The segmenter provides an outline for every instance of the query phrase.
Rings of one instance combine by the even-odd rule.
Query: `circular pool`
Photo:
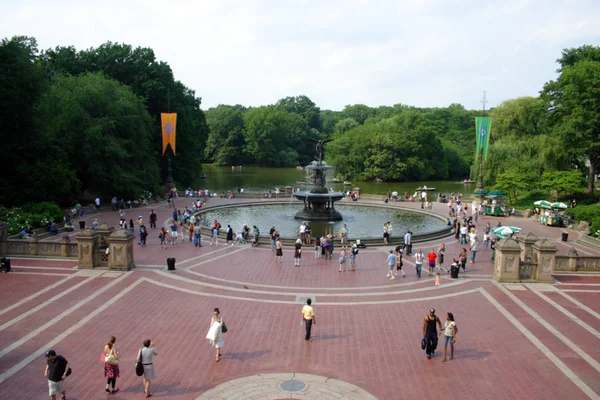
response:
[[[444,217],[433,213],[404,208],[379,205],[346,205],[337,203],[336,208],[343,216],[343,221],[310,221],[313,236],[329,233],[336,234],[346,223],[350,238],[383,238],[383,224],[389,221],[393,225],[393,237],[402,237],[407,230],[412,231],[415,236],[429,234],[441,231],[448,228]],[[254,224],[260,229],[261,235],[268,234],[269,229],[274,226],[283,238],[292,238],[297,236],[301,221],[294,219],[297,212],[302,205],[296,202],[281,203],[255,203],[231,205],[205,209],[197,213],[203,226],[209,227],[216,218],[225,229],[230,224],[234,232],[241,231],[243,225],[248,225],[251,229]]]

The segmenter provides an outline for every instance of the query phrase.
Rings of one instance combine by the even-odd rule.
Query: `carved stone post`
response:
[[[127,271],[135,267],[133,255],[133,244],[134,236],[128,229],[117,229],[111,233],[108,239],[109,250],[108,261],[108,267],[112,270],[122,270]]]
[[[0,255],[4,256],[7,252],[8,227],[8,225],[3,222],[0,222]]]
[[[108,247],[108,238],[115,229],[113,226],[110,226],[105,223],[101,223],[95,230],[99,235],[99,247],[102,249]]]
[[[568,271],[572,272],[576,272],[577,270],[577,263],[578,253],[574,247],[571,247],[568,252],[568,258],[569,256],[568,265]]]
[[[517,237],[521,244],[521,260],[526,263],[536,263],[536,258],[535,260],[536,255],[533,250],[533,244],[541,238],[530,232],[528,234],[522,235],[517,236]]]
[[[514,239],[509,238],[498,241],[496,248],[493,277],[497,282],[519,282],[519,271],[521,247],[519,245]]]
[[[36,256],[38,253],[38,246],[39,238],[37,234],[37,233],[34,232],[29,238],[30,246],[30,255],[32,256]]]
[[[554,244],[547,239],[542,239],[533,244],[533,248],[537,255],[537,268],[535,274],[532,274],[532,279],[536,280],[539,282],[554,283],[553,273],[554,274],[555,257],[557,249]]]
[[[69,253],[69,251],[70,237],[66,234],[60,238],[61,250],[61,256],[64,257],[68,257]]]
[[[95,230],[87,228],[79,232],[77,236],[78,250],[78,269],[92,269],[96,266],[95,259],[95,250],[98,245],[99,235]]]

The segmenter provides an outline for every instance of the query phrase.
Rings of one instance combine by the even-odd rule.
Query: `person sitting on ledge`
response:
[[[100,225],[98,220],[99,219],[95,218],[92,224],[92,229],[95,229]]]
[[[49,232],[54,234],[58,234],[58,231],[57,230],[52,223],[48,223],[48,230]]]
[[[23,228],[19,234],[21,239],[27,239],[31,236],[30,235],[26,230],[26,228]]]

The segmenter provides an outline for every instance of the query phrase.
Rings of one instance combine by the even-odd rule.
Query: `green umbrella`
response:
[[[568,205],[564,203],[560,202],[555,202],[557,203],[553,203],[549,206],[551,206],[551,208],[562,209],[567,209],[568,207]]]
[[[534,201],[534,205],[539,207],[541,208],[548,209],[552,208],[552,203],[551,203],[548,201],[544,200],[540,200],[535,202]]]
[[[474,190],[473,194],[478,195],[483,195],[488,194],[488,191],[487,191],[483,189],[479,189],[475,191]]]
[[[505,192],[504,191],[496,190],[494,191],[492,191],[488,193],[489,195],[498,196],[504,196],[505,194]]]
[[[504,239],[515,233],[519,233],[521,230],[520,228],[512,226],[498,226],[500,227],[493,228],[492,231],[499,239]]]

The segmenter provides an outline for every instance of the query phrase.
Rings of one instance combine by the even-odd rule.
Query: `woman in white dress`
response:
[[[150,339],[146,339],[143,343],[144,347],[140,350],[141,354],[141,361],[143,365],[144,369],[144,373],[143,377],[145,398],[152,397],[152,393],[150,391],[150,385],[151,381],[155,379],[155,369],[153,363],[153,356],[158,355],[158,354],[154,347],[154,343]]]
[[[208,333],[206,337],[209,340],[210,344],[216,348],[216,362],[220,362],[220,350],[224,345],[224,335],[223,328],[224,324],[218,308],[215,308],[211,319],[210,326]]]

